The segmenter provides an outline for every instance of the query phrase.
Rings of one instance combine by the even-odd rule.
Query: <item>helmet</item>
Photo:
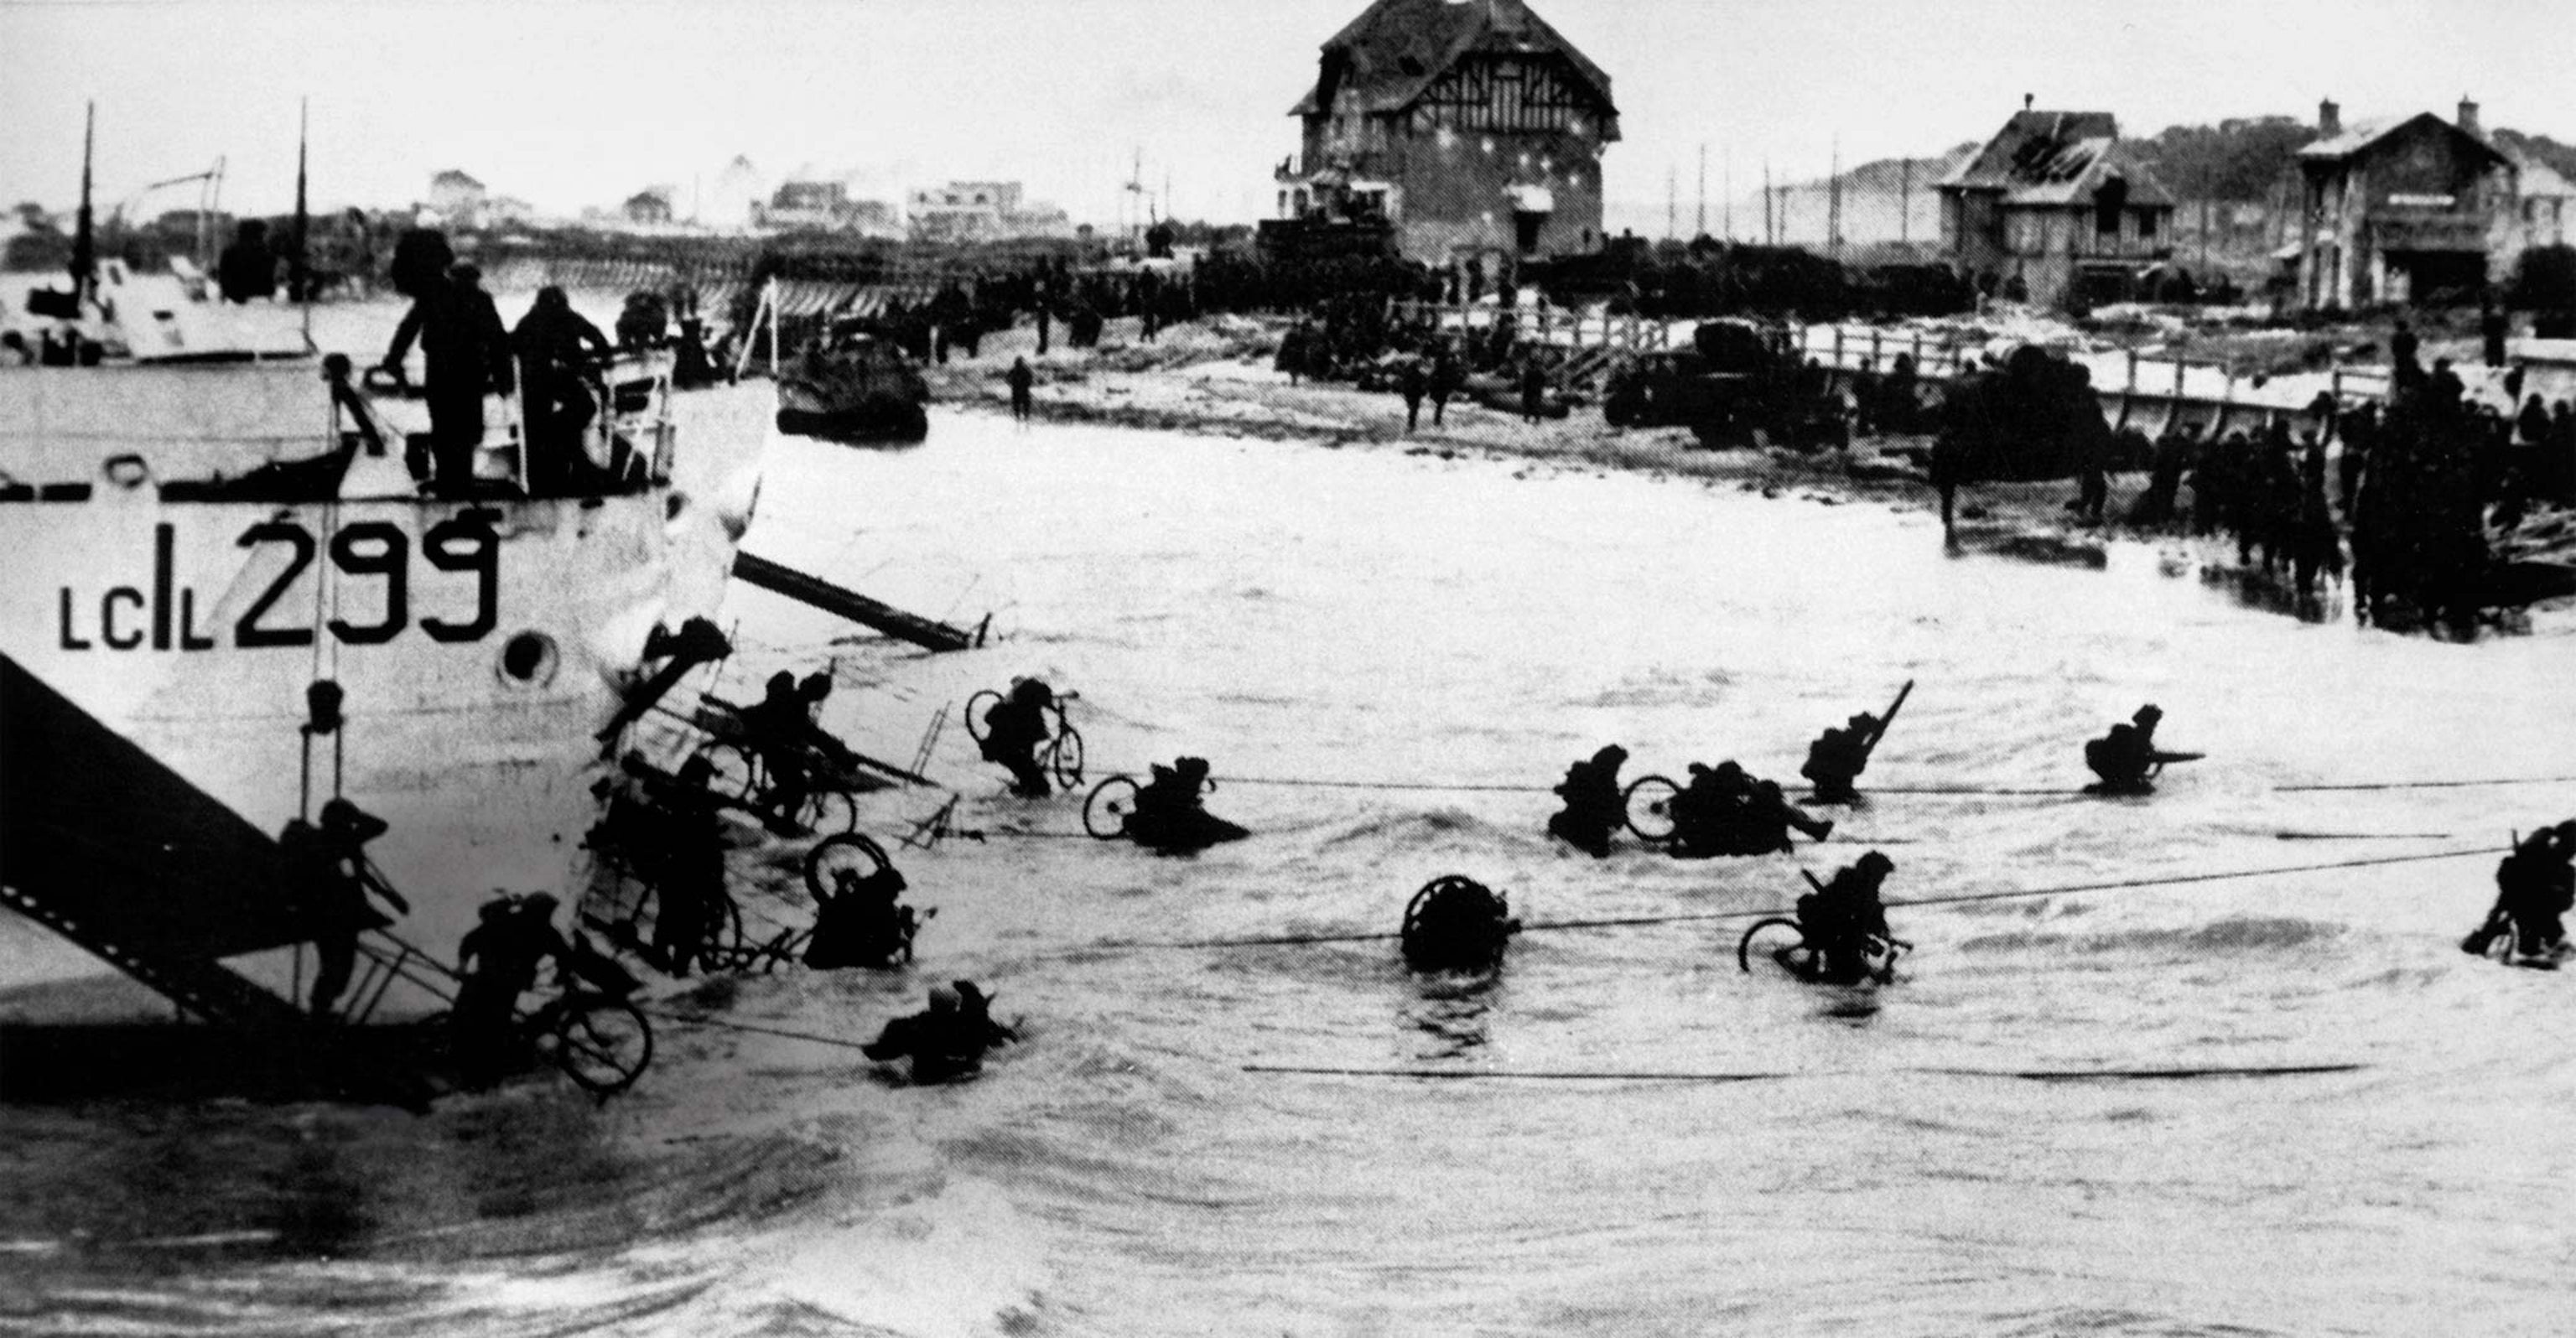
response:
[[[1853,714],[1846,723],[1849,728],[1866,730],[1875,728],[1879,723],[1876,717],[1866,712]]]
[[[1625,761],[1629,756],[1628,751],[1616,743],[1603,747],[1595,753],[1592,760],[1597,764],[1614,766]]]
[[[1045,705],[1052,702],[1053,694],[1050,687],[1042,680],[1034,678],[1024,678],[1015,683],[1011,691],[1011,698],[1016,701]]]
[[[1882,874],[1894,871],[1893,861],[1877,850],[1872,850],[1863,854],[1856,863],[1856,867],[1866,871],[1872,871]]]
[[[2133,720],[2141,724],[2149,724],[2161,720],[2163,713],[2158,707],[2151,703],[2141,707],[2133,716]]]
[[[931,1010],[937,1012],[953,1012],[959,1010],[961,1003],[961,996],[955,986],[942,984],[931,987],[928,993],[928,999]]]

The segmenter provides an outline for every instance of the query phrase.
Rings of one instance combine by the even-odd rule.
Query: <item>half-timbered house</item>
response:
[[[1276,171],[1280,218],[1390,223],[1398,251],[1408,258],[1439,265],[1480,255],[1531,256],[1588,252],[1602,243],[1602,150],[1620,136],[1609,76],[1519,0],[1380,0],[1323,46],[1316,85],[1292,112],[1303,124],[1301,152]]]

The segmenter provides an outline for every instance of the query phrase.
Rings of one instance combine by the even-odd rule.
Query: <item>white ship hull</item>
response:
[[[593,736],[617,709],[654,628],[713,613],[757,487],[758,433],[690,443],[664,482],[599,497],[469,502],[414,497],[397,461],[360,459],[338,499],[289,503],[175,499],[169,481],[203,477],[207,455],[238,465],[253,433],[163,436],[116,405],[185,404],[202,421],[207,398],[277,400],[273,372],[102,368],[0,375],[0,470],[21,487],[0,505],[0,545],[12,558],[0,595],[0,652],[265,832],[338,791],[393,825],[370,853],[414,907],[396,932],[445,956],[494,888],[565,891],[581,870],[603,745]],[[302,443],[262,453],[285,459],[318,451],[329,412],[319,376],[306,364]],[[340,732],[307,740],[307,688],[327,678],[344,692]],[[80,760],[9,754],[11,768],[77,766]]]

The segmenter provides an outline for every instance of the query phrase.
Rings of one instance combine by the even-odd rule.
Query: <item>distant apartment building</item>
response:
[[[1608,75],[1520,0],[1378,0],[1322,46],[1316,83],[1290,113],[1301,120],[1301,152],[1275,171],[1280,220],[1387,224],[1402,256],[1434,265],[1489,255],[1509,257],[1583,253],[1601,246],[1603,207],[1601,161],[1607,145],[1619,140],[1619,116]]]
[[[2106,111],[2034,111],[2027,101],[1981,149],[1939,182],[1942,244],[1952,263],[1983,291],[2019,292],[2034,304],[2053,307],[2126,295],[2141,270],[2170,257],[2175,198],[2121,142],[2115,118]]]
[[[844,182],[835,180],[791,180],[782,183],[757,213],[757,225],[772,230],[845,232],[890,239],[903,235],[891,208],[885,201],[852,199]]]
[[[669,225],[675,220],[675,212],[672,200],[674,189],[670,187],[651,187],[630,197],[620,206],[623,217],[630,224],[649,226]]]
[[[1069,219],[1061,209],[1026,202],[1022,182],[969,181],[913,191],[907,202],[910,233],[915,240],[943,242],[987,241],[1013,237],[1060,236],[1069,233]]]

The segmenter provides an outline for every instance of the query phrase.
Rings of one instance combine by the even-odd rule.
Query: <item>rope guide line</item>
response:
[[[1951,905],[2220,881],[2485,856],[2498,853],[2497,849],[2485,847],[2199,874],[2184,874],[2028,889],[1887,901],[1887,909]],[[1111,941],[1064,952],[1151,949],[1201,949],[1299,945],[1392,940],[1402,937],[1397,931],[1162,942]],[[1524,923],[1520,932],[1625,927],[1673,923],[1751,919],[1794,914],[1794,907],[1770,907],[1751,909]]]

